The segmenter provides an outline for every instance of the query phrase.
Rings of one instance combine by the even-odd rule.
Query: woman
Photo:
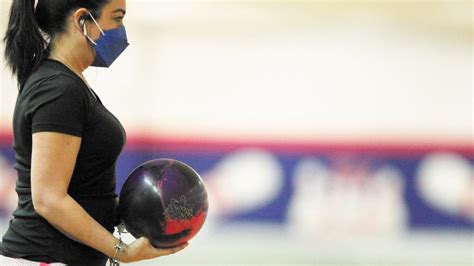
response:
[[[17,77],[20,90],[16,104],[13,120],[15,161],[14,167],[18,173],[17,192],[19,196],[19,203],[0,246],[0,265],[52,263],[63,263],[71,265],[104,265],[109,257],[115,261],[132,262],[172,254],[184,248],[188,244],[172,249],[154,249],[146,238],[139,238],[128,246],[112,235],[116,222],[115,163],[125,142],[125,133],[120,123],[102,104],[99,98],[89,86],[82,73],[89,65],[108,67],[128,45],[123,21],[126,11],[125,0],[40,0],[35,4],[35,0],[14,0],[11,8],[9,24],[5,38],[5,57],[13,72]]]

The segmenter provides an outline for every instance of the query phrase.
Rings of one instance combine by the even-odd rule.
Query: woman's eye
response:
[[[119,17],[115,18],[116,21],[121,22],[123,21],[123,17]]]

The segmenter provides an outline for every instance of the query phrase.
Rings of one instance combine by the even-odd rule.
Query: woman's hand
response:
[[[119,255],[117,259],[122,262],[127,263],[156,258],[158,257],[170,255],[182,250],[183,249],[188,246],[188,242],[182,245],[177,247],[165,249],[158,249],[153,247],[148,239],[143,237],[137,239],[125,248],[124,254]]]

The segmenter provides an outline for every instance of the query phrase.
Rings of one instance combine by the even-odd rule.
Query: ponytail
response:
[[[6,34],[4,38],[5,46],[5,58],[7,63],[11,69],[13,74],[17,76],[18,85],[21,92],[23,86],[31,73],[40,62],[45,52],[46,44],[35,17],[34,5],[35,0],[13,0],[10,12],[10,17]]]

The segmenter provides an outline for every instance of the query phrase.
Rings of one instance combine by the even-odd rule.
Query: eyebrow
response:
[[[126,10],[122,9],[123,8],[119,8],[115,10],[111,13],[113,13],[122,12],[124,16],[126,14]]]

